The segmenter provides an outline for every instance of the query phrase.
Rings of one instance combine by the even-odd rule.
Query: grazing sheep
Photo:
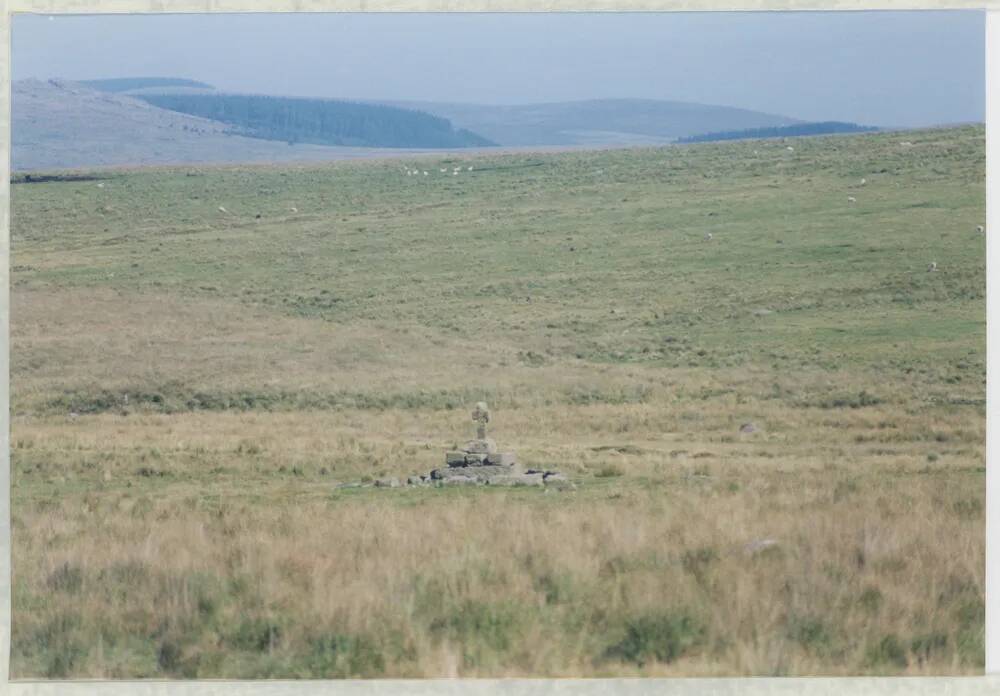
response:
[[[713,234],[710,232],[705,235],[705,240],[707,240],[709,241],[713,239]]]
[[[985,232],[985,227],[982,225],[978,225],[977,228],[977,232],[981,234]]]
[[[928,266],[927,270],[929,271],[927,272],[934,272],[938,270],[938,266],[936,262],[931,262]]]
[[[289,210],[293,213],[297,213],[298,211],[297,207],[293,206]]]
[[[219,206],[218,209],[220,212],[228,214],[228,211],[223,206]]]
[[[862,178],[860,181],[860,185],[864,186],[867,182],[866,178]]]
[[[788,146],[787,145],[786,150],[790,152],[794,152],[794,147],[790,146]]]
[[[473,166],[468,166],[467,169],[467,171],[473,171]]]
[[[421,173],[425,176],[429,175],[428,174],[428,170],[427,172],[426,170]]]
[[[848,196],[848,202],[851,203],[856,203],[857,201],[857,199],[856,198],[852,196]]]

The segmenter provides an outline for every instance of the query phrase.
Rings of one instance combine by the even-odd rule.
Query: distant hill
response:
[[[544,104],[502,105],[393,101],[383,102],[390,105],[416,109],[448,119],[457,127],[469,129],[503,146],[572,145],[619,145],[668,143],[680,138],[713,131],[789,126],[802,122],[785,116],[729,107],[685,102],[635,99],[602,99]]]
[[[12,83],[13,166],[17,171],[114,165],[319,160],[395,155],[409,152],[490,147],[524,148],[605,147],[664,144],[726,138],[816,134],[816,125],[779,115],[727,107],[672,101],[613,99],[507,106],[422,102],[333,100],[222,93],[204,81],[168,77],[130,77],[80,82],[27,80]],[[866,128],[855,124],[824,124],[821,128]]]
[[[78,84],[100,91],[115,93],[129,92],[137,90],[152,89],[187,88],[214,90],[213,86],[199,81],[181,78],[165,77],[132,77],[130,78],[118,78],[78,81]]]
[[[833,134],[872,132],[880,129],[848,122],[827,121],[829,122],[804,123],[788,126],[707,133],[679,138],[678,143],[690,143],[747,139],[811,136]]]
[[[210,94],[184,93],[142,93],[134,96],[158,107],[227,124],[234,133],[249,137],[325,145],[403,148],[457,148],[490,146],[496,144],[466,129],[455,129],[449,120],[416,110],[383,105],[334,100],[216,93]]]
[[[397,151],[299,144],[290,146],[286,143],[232,135],[224,123],[158,108],[142,100],[125,94],[98,91],[75,82],[24,80],[12,82],[12,167],[17,171],[107,166],[224,162],[262,162],[339,159],[369,157],[374,153],[391,154]]]

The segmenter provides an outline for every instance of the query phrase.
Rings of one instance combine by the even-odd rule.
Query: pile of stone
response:
[[[431,471],[429,475],[412,476],[407,479],[407,485],[416,486],[490,485],[497,486],[537,486],[564,489],[571,489],[575,487],[565,476],[557,472],[533,469],[523,470],[518,466],[514,452],[501,452],[493,439],[487,437],[486,425],[490,420],[490,413],[486,404],[480,401],[471,414],[477,425],[476,439],[468,441],[459,449],[446,452],[445,466]],[[374,484],[381,487],[396,487],[401,485],[397,479],[381,479]]]

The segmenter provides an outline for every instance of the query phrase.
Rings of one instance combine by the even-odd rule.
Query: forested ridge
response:
[[[804,136],[843,133],[869,132],[878,130],[878,128],[847,122],[827,121],[791,125],[705,133],[679,138],[677,142],[682,143],[690,143],[745,139]]]
[[[418,111],[387,106],[335,100],[227,94],[179,94],[144,94],[136,96],[158,107],[218,121],[230,125],[234,134],[293,143],[371,147],[426,148],[489,146],[495,143],[467,130],[454,128],[449,120]]]

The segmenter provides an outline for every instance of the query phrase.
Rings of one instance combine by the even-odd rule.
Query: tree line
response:
[[[387,106],[335,100],[228,94],[145,94],[134,95],[157,107],[218,121],[231,126],[231,132],[244,136],[297,143],[344,146],[414,148],[433,148],[487,146],[495,144],[468,130],[454,128],[449,120],[418,111]]]
[[[745,139],[753,139],[804,136],[845,133],[871,132],[879,129],[875,127],[866,126],[848,122],[828,121],[824,122],[806,123],[785,126],[767,127],[728,131],[713,132],[678,138],[677,143],[690,143]]]

